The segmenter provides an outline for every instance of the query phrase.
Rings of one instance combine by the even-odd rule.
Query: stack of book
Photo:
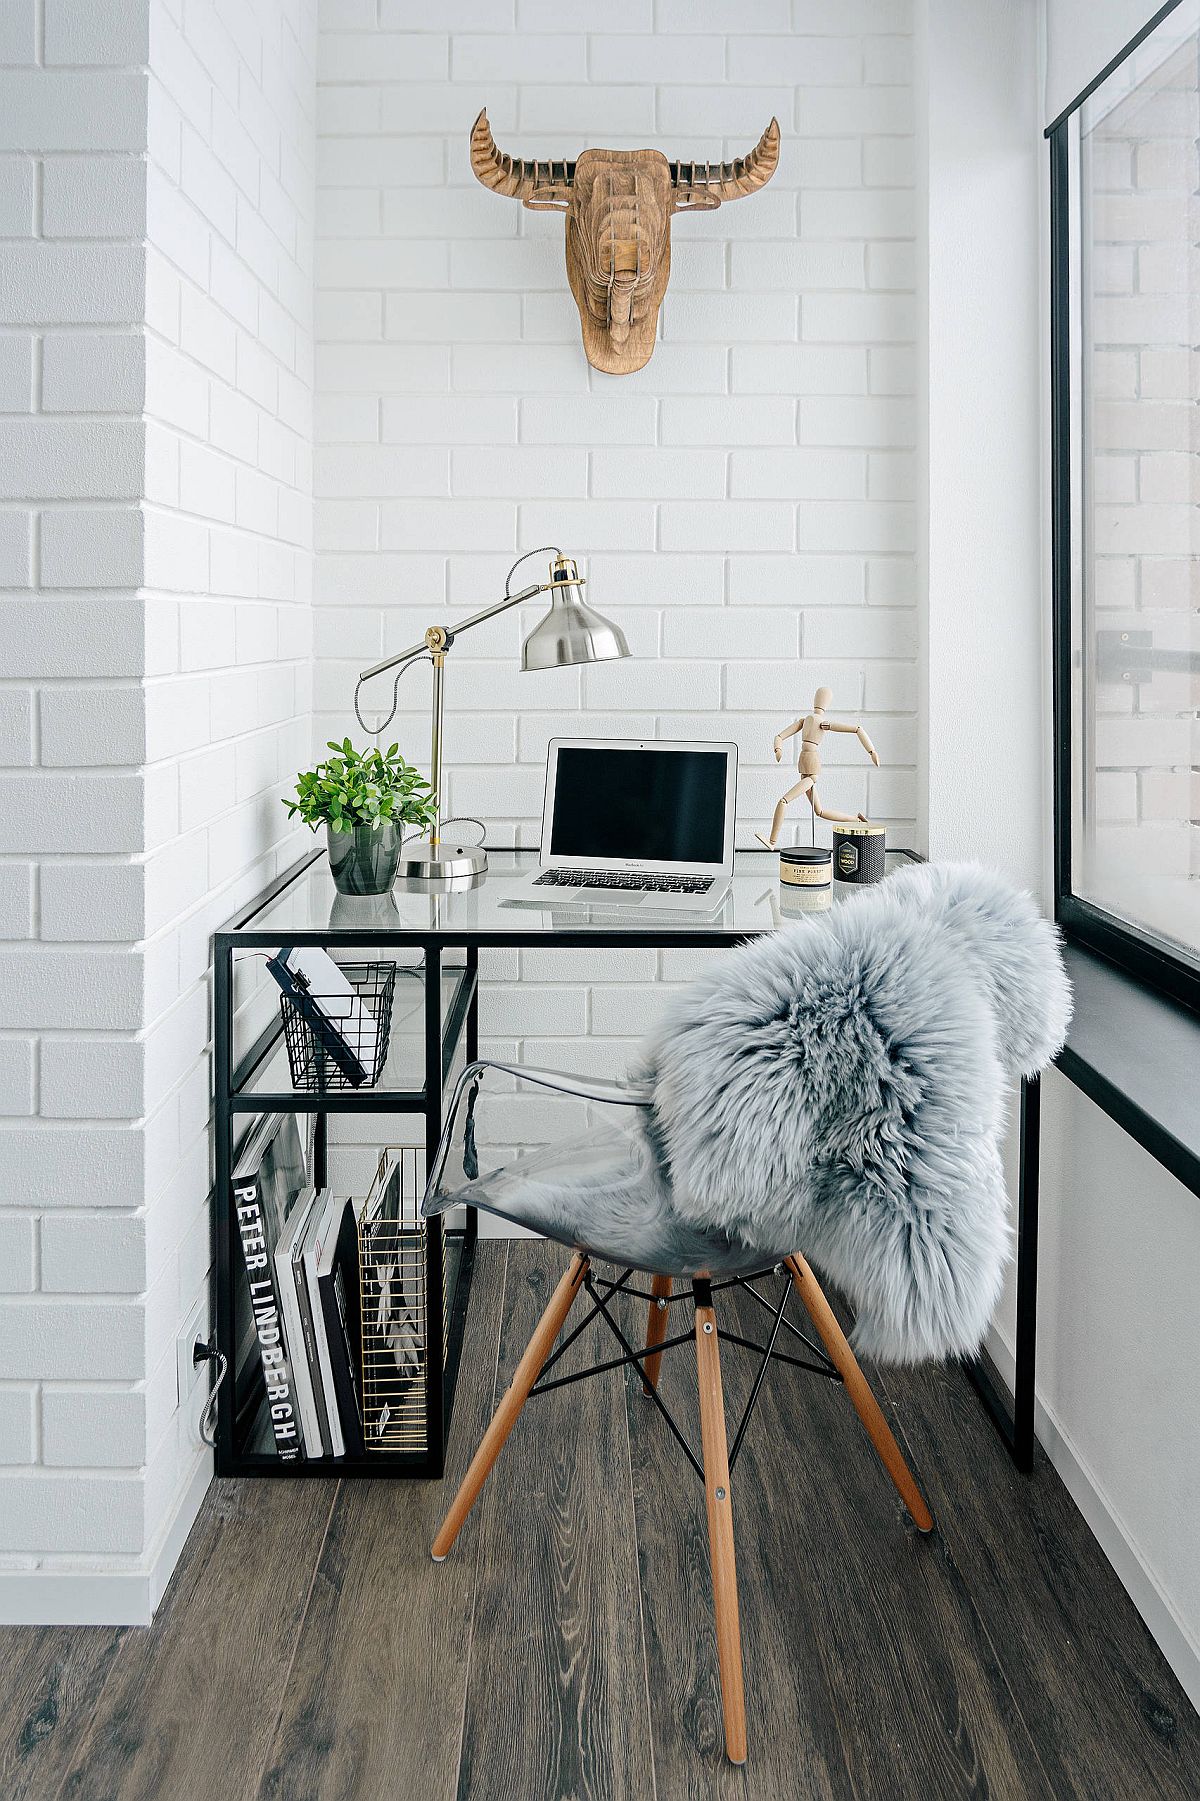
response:
[[[249,1319],[239,1365],[238,1393],[255,1397],[252,1417],[238,1428],[247,1432],[251,1449],[275,1449],[283,1460],[363,1455],[362,1360],[358,1234],[352,1201],[307,1185],[303,1152],[294,1115],[265,1115],[256,1122],[239,1152],[232,1180],[232,1202],[244,1256]]]

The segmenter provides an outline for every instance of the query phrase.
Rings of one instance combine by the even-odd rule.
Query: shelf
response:
[[[284,1459],[269,1451],[246,1451],[235,1447],[228,1460],[218,1457],[218,1474],[290,1479],[337,1479],[343,1476],[375,1478],[439,1478],[443,1471],[445,1437],[448,1433],[457,1383],[477,1243],[474,1233],[451,1229],[443,1237],[446,1336],[441,1388],[443,1427],[440,1439],[424,1450],[386,1451],[360,1456]]]
[[[240,1373],[220,1390],[215,1468],[220,1476],[293,1480],[434,1479],[441,1477],[469,1300],[477,1226],[474,1210],[466,1209],[462,1227],[436,1216],[422,1231],[424,1270],[418,1311],[423,1319],[424,1362],[403,1397],[404,1431],[393,1431],[394,1444],[359,1456],[281,1459],[262,1428],[263,1377],[245,1353],[244,1261],[233,1207],[231,1178],[239,1142],[249,1117],[270,1113],[310,1115],[314,1120],[312,1180],[324,1188],[338,1166],[343,1178],[335,1192],[359,1192],[361,1154],[368,1145],[397,1141],[395,1115],[422,1122],[423,1131],[404,1129],[404,1140],[435,1144],[441,1129],[445,1091],[465,1057],[475,1054],[478,1028],[478,956],[473,947],[449,943],[439,932],[414,934],[383,896],[357,901],[331,895],[325,853],[315,852],[277,880],[214,939],[214,1272],[216,1339]],[[244,955],[301,941],[290,914],[311,883],[325,895],[323,930],[309,930],[308,943],[351,954],[343,963],[394,960],[397,965],[385,1067],[378,1086],[359,1090],[297,1091],[292,1082],[277,990],[234,980]],[[243,929],[245,920],[269,913],[277,929],[255,938]]]
[[[292,1085],[279,1012],[235,1068],[229,1105],[234,1113],[248,1114],[281,1111],[306,1112],[423,1112],[428,1104],[425,1089],[425,970],[400,966],[395,987],[388,1058],[380,1083],[370,1089],[317,1091],[296,1090]],[[441,969],[442,1083],[447,1081],[477,986],[477,970],[455,965]]]
[[[400,1474],[412,1477],[441,1475],[441,1465],[428,1454],[381,1454],[372,1457],[283,1460],[268,1454],[237,1454],[230,1465],[219,1472],[223,1475],[248,1476],[287,1479],[322,1479],[334,1481],[346,1476],[393,1480]]]

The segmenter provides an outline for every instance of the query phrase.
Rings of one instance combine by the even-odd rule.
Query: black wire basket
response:
[[[281,1013],[293,1087],[304,1092],[359,1090],[377,1086],[387,1061],[397,965],[390,961],[339,965],[354,992],[354,1004],[343,995],[326,997],[315,990],[307,992],[299,1004],[287,995],[281,996]]]

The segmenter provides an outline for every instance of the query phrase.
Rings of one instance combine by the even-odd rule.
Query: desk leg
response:
[[[479,952],[477,946],[468,946],[466,950],[466,969],[475,975],[475,984],[468,1010],[466,1025],[466,1058],[469,1063],[478,1060],[479,1030]]]
[[[1017,1275],[1014,1390],[1011,1409],[989,1362],[981,1355],[967,1365],[968,1375],[1008,1447],[1019,1470],[1030,1474],[1034,1462],[1038,1228],[1040,1170],[1040,1078],[1034,1075],[1021,1083],[1016,1271]]]
[[[1028,1474],[1033,1468],[1034,1442],[1037,1300],[1038,1227],[1040,1174],[1040,1077],[1023,1079],[1020,1130],[1016,1319],[1015,1385],[1012,1453],[1019,1469]]]
[[[466,968],[474,977],[474,987],[467,1014],[465,1041],[465,1055],[468,1063],[477,1061],[479,1056],[479,1014],[480,1006],[479,951],[477,946],[467,946],[466,951]],[[468,1282],[478,1234],[478,1209],[469,1206],[466,1210],[466,1222],[463,1248]]]
[[[445,1235],[440,1215],[426,1221],[426,1398],[427,1472],[434,1478],[443,1474],[446,1431],[444,1395],[445,1344],[443,1311]],[[427,1170],[441,1136],[443,1103],[441,947],[427,942],[424,953],[425,1099],[425,1166]]]
[[[318,1190],[328,1185],[328,1115],[324,1112],[318,1112],[314,1119],[313,1146],[313,1183]]]
[[[233,1119],[230,1105],[233,1061],[233,950],[227,939],[218,933],[214,947],[214,1119],[215,1133],[214,1278],[216,1345],[230,1358],[231,1374],[219,1388],[215,1469],[218,1475],[229,1473],[235,1456],[234,1427],[237,1371],[235,1365],[235,1269],[240,1250],[235,1250],[235,1240],[239,1235],[231,1201],[233,1157]]]

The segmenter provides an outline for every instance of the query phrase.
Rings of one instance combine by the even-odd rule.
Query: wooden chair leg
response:
[[[435,1561],[443,1561],[452,1547],[550,1353],[589,1267],[587,1258],[577,1251],[559,1282],[521,1358],[511,1382],[492,1419],[434,1541],[431,1553]]]
[[[797,1253],[786,1260],[794,1285],[836,1369],[880,1459],[919,1531],[927,1533],[933,1530],[934,1521],[869,1385],[813,1272],[803,1257]]]
[[[655,1347],[661,1344],[666,1335],[669,1313],[666,1303],[672,1293],[672,1280],[670,1276],[656,1275],[652,1278],[652,1293],[655,1298],[649,1305],[646,1342],[648,1347]],[[662,1357],[661,1350],[645,1358],[643,1365],[643,1390],[648,1396],[657,1386]]]
[[[747,1742],[734,1540],[728,1455],[718,1341],[714,1311],[710,1302],[696,1306],[695,1323],[705,1492],[709,1537],[719,1671],[727,1755],[737,1765],[746,1762]]]

